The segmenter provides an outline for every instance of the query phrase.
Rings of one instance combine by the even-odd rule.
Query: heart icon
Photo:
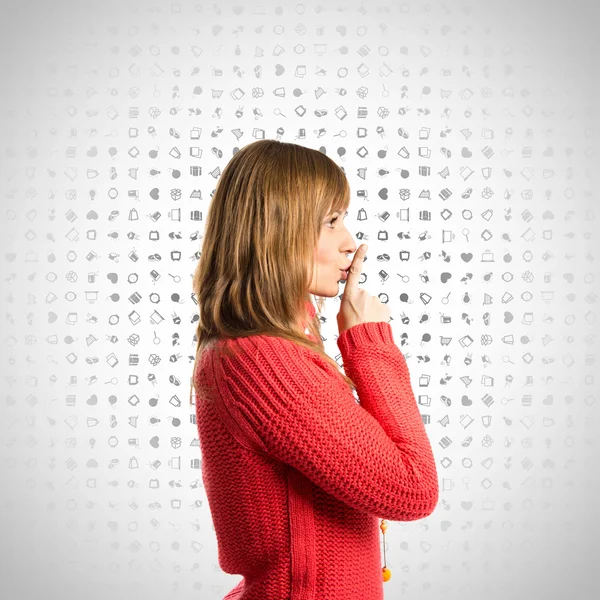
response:
[[[473,257],[473,254],[471,253],[461,253],[461,258],[464,262],[468,262],[467,263],[471,261]]]
[[[154,188],[150,191],[150,195],[152,199],[158,200],[159,198],[159,190],[158,188]]]
[[[386,188],[382,188],[379,192],[379,197],[385,200],[389,199],[388,198],[388,189]]]
[[[440,276],[442,283],[446,283],[452,276],[452,274],[448,272],[442,272]]]

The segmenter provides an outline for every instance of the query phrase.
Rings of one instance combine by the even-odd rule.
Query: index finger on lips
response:
[[[356,253],[353,259],[350,267],[348,271],[348,278],[346,284],[347,288],[349,283],[352,286],[356,286],[358,282],[361,271],[362,265],[364,261],[364,257],[366,253],[367,247],[366,245],[361,245],[361,246]]]

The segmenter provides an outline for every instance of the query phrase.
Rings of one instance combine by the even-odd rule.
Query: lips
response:
[[[339,269],[340,271],[341,277],[342,279],[346,280],[348,276],[348,272],[352,264],[353,263],[349,263],[347,267],[344,269]]]

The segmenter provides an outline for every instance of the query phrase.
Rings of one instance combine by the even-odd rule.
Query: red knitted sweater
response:
[[[343,379],[319,355],[281,338],[260,335],[217,342],[228,346],[236,355],[215,360],[214,348],[208,348],[198,360],[194,378],[197,423],[202,457],[202,477],[218,542],[218,562],[224,573],[243,575],[242,581],[223,598],[229,600],[378,600],[384,599],[379,520],[412,521],[431,515],[438,501],[438,482],[434,457],[413,392],[406,360],[394,341],[389,323],[371,322],[357,325],[341,333],[337,340],[345,372],[356,384],[359,404]],[[316,314],[312,302],[306,302],[311,318]]]

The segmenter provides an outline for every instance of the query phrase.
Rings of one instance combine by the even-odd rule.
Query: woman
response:
[[[345,173],[323,153],[294,144],[262,139],[246,146],[235,154],[220,176],[207,218],[202,252],[193,283],[200,314],[193,382],[196,393],[196,415],[202,455],[202,477],[218,542],[218,563],[226,573],[243,575],[243,580],[224,597],[228,600],[383,599],[383,582],[391,576],[386,566],[381,570],[378,518],[408,522],[428,516],[438,503],[438,484],[434,457],[410,384],[410,375],[403,355],[394,342],[387,307],[357,287],[365,252],[355,252],[338,316],[338,344],[346,374],[341,373],[336,362],[325,354],[318,316],[308,294],[320,296],[319,312],[326,297],[335,297],[356,245],[342,222],[351,196]]]

